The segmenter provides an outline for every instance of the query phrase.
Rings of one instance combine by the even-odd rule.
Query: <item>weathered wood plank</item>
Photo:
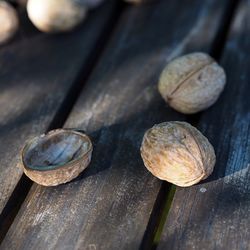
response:
[[[109,5],[92,14],[86,22],[77,30],[72,33],[54,36],[50,36],[40,33],[30,39],[23,39],[17,40],[11,44],[0,48],[0,54],[0,118],[0,184],[0,214],[14,189],[22,174],[22,170],[17,167],[19,160],[19,151],[25,140],[45,131],[48,127],[81,70],[84,65],[88,68],[91,50],[94,51],[101,34],[111,15],[113,8]]]
[[[34,185],[14,222],[3,243],[2,248],[33,249],[139,249],[161,182],[152,176],[144,167],[140,157],[139,148],[143,133],[155,123],[167,120],[185,119],[185,117],[167,107],[157,91],[156,84],[159,73],[166,62],[175,56],[193,50],[209,50],[215,35],[221,15],[224,9],[224,1],[206,0],[182,1],[181,5],[174,0],[167,1],[163,0],[153,4],[140,7],[130,7],[125,11],[105,52],[90,80],[87,84],[65,126],[86,130],[91,135],[94,141],[94,150],[92,164],[78,179],[66,185],[49,188]]]
[[[167,219],[161,241],[158,249],[230,249],[234,250],[243,249],[241,250],[250,249],[250,101],[249,97],[250,89],[249,55],[250,51],[250,39],[247,35],[250,31],[250,1],[242,1],[233,24],[222,58],[222,64],[225,68],[227,75],[227,85],[225,91],[219,101],[212,108],[205,112],[199,124],[199,127],[209,139],[215,147],[217,155],[217,163],[213,175],[207,180],[202,183],[191,188],[178,188],[175,195],[169,215]]]

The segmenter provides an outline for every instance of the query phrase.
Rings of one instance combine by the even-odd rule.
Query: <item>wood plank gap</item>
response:
[[[70,88],[66,96],[58,110],[53,119],[48,127],[47,132],[53,129],[62,128],[76,102],[80,94],[92,71],[95,67],[105,48],[105,46],[108,42],[111,35],[121,14],[127,5],[121,1],[118,1],[111,16],[106,26],[101,33],[100,38],[96,43],[95,47],[96,47],[95,51],[89,55],[89,57],[83,65],[78,76],[75,81]],[[0,216],[0,245],[4,238],[13,222],[21,206],[29,192],[32,186],[33,182],[23,173],[15,188],[11,196],[5,206]]]
[[[15,188],[12,194],[2,212],[0,215],[0,243],[1,243],[5,236],[13,221],[28,193],[31,187],[33,182],[27,177],[23,174]]]
[[[163,229],[175,194],[176,186],[167,182],[162,182],[161,187],[154,205],[144,237],[141,245],[141,249],[150,249],[155,250],[160,240]],[[221,20],[218,30],[211,47],[209,54],[219,62],[225,45],[230,28],[236,12],[239,5],[240,0],[230,0],[227,5],[223,14]],[[192,115],[187,116],[186,121],[196,127],[199,123],[202,113],[201,111],[200,113]]]
[[[229,1],[225,10],[224,14],[223,14],[221,19],[221,23],[217,32],[217,34],[212,45],[211,50],[209,54],[214,58],[219,61],[221,57],[228,35],[233,20],[237,9],[239,5],[240,0],[229,0]]]
[[[140,249],[144,250],[151,249],[156,249],[159,241],[160,241],[161,232],[162,232],[172,201],[175,192],[176,186],[171,184],[167,182],[162,182],[161,187],[156,199],[152,213],[150,217],[148,226],[144,235],[142,243]]]

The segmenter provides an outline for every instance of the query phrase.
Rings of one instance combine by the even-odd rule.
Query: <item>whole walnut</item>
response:
[[[40,30],[44,32],[60,32],[72,30],[76,26],[86,18],[87,8],[81,4],[76,1],[68,0],[28,0],[27,7],[28,16],[34,25]]]
[[[0,1],[0,44],[2,44],[6,42],[12,38],[16,32],[19,26],[19,22],[17,14],[15,9],[8,3],[4,1]]]
[[[196,113],[209,107],[215,103],[223,90],[225,85],[226,79],[225,73],[222,67],[217,64],[209,55],[200,52],[196,52],[176,58],[167,65],[161,74],[158,86],[159,92],[168,104],[173,108],[181,113],[188,114]]]
[[[145,133],[141,147],[141,155],[147,169],[155,176],[162,180],[165,180],[178,186],[184,187],[193,185],[206,178],[212,173],[216,160],[215,153],[213,147],[206,138],[196,128],[185,122],[172,121],[174,122],[166,122],[155,125]]]

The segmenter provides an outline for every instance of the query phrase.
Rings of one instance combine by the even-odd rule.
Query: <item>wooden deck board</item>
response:
[[[208,0],[204,1],[194,0],[191,5],[189,0],[183,1],[181,5],[173,0],[168,1],[162,0],[155,4],[138,7],[130,7],[125,11],[103,56],[87,84],[65,126],[85,130],[92,136],[94,143],[93,159],[88,169],[77,179],[69,184],[48,188],[34,185],[15,220],[3,243],[2,248],[33,249],[139,249],[161,182],[152,176],[143,166],[139,151],[141,141],[144,131],[156,123],[168,120],[185,120],[184,116],[168,108],[158,93],[156,87],[159,74],[167,61],[180,54],[196,50],[206,51],[210,49],[216,33],[221,15],[224,10],[224,1]],[[175,18],[178,11],[179,18]]]
[[[218,102],[202,116],[199,127],[209,139],[215,147],[217,158],[217,162],[214,172],[210,178],[202,183],[190,188],[178,188],[175,195],[169,215],[167,219],[161,241],[158,249],[227,249],[236,250],[240,249],[245,250],[250,249],[250,137],[250,101],[249,97],[250,89],[249,55],[250,51],[250,39],[248,35],[250,30],[250,5],[249,1],[242,1],[238,10],[223,53],[221,62],[224,67],[227,74],[227,84],[224,92]]]
[[[99,39],[102,31],[109,19],[112,12],[111,4],[91,15],[88,21],[84,24],[76,31],[70,34],[54,36],[49,36],[38,32],[28,40],[20,36],[20,40],[16,40],[0,49],[0,63],[1,67],[0,74],[0,139],[1,143],[0,148],[0,214],[14,189],[22,174],[22,170],[18,168],[19,156],[19,151],[26,140],[38,134],[46,131],[67,94],[70,88],[76,79],[84,64],[88,64],[89,56],[96,43]]]

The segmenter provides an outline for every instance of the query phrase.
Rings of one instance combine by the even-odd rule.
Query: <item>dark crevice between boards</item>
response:
[[[120,1],[114,1],[116,5],[112,14],[106,24],[100,35],[100,38],[96,41],[94,52],[91,53],[82,67],[78,76],[70,88],[60,107],[56,113],[53,119],[48,127],[47,132],[53,129],[62,128],[74,106],[82,90],[83,90],[84,84],[88,79],[96,65],[104,50],[106,45],[110,38],[118,20],[122,13],[125,9],[127,5]],[[13,192],[0,215],[0,245],[3,240],[14,220],[17,214],[29,192],[32,186],[33,182],[23,174],[22,175]]]
[[[221,24],[218,29],[216,36],[212,44],[211,49],[209,54],[218,61],[220,60],[223,49],[225,45],[232,22],[234,20],[234,16],[239,5],[240,0],[229,0],[224,13],[223,14],[221,18]]]
[[[150,217],[140,248],[142,250],[153,250],[157,249],[158,244],[160,241],[163,230],[174,196],[176,190],[176,186],[172,184],[166,182],[162,182],[160,190],[158,194]],[[221,18],[221,21],[210,49],[209,54],[219,62],[228,36],[233,19],[240,1],[241,0],[229,0],[224,12]],[[202,113],[201,111],[200,113],[188,116],[185,121],[196,127],[199,123]]]
[[[160,239],[161,235],[169,210],[171,206],[172,201],[175,192],[176,186],[171,184],[167,182],[162,182],[161,185],[160,190],[157,196],[149,221],[148,225],[141,244],[140,249],[143,250],[156,249],[158,243]]]
[[[11,195],[1,214],[0,215],[0,243],[1,243],[5,236],[15,217],[19,210],[29,191],[31,187],[33,182],[27,177],[23,174]]]

